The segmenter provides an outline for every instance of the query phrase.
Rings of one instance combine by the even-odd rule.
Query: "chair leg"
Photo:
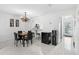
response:
[[[23,40],[23,47],[25,47],[25,40]]]
[[[27,39],[27,48],[28,46],[29,41]]]
[[[26,44],[27,42],[28,41],[28,45],[29,44],[29,40],[28,40],[26,40]]]
[[[16,44],[16,40],[14,40],[14,46]]]
[[[16,48],[18,45],[18,41],[16,41]]]
[[[16,40],[14,40],[14,46],[15,44],[17,48],[18,45],[18,41]]]
[[[21,39],[20,42],[21,44]]]
[[[32,43],[32,38],[31,40],[31,45]]]

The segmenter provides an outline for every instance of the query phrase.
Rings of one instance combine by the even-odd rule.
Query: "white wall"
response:
[[[3,12],[0,12],[0,41],[10,40],[13,39],[14,40],[14,35],[13,34],[14,32],[17,32],[18,30],[22,30],[22,31],[28,31],[26,30],[27,27],[26,27],[27,22],[26,23],[22,22],[19,18],[21,17],[18,17],[18,16],[13,16],[13,15],[7,13],[7,14]],[[14,26],[14,27],[10,27],[10,18],[14,18],[14,22],[16,19],[19,19],[19,22],[20,22],[19,27],[16,27]],[[28,23],[29,23],[29,22]],[[28,25],[27,26],[28,26]]]
[[[75,26],[74,38],[75,44],[75,49],[78,50],[79,50],[79,20],[77,18]]]
[[[41,16],[39,17],[34,20],[35,25],[36,23],[39,24],[42,30],[42,31],[46,32],[50,32],[54,29],[58,29],[58,24],[59,20],[58,17],[51,15],[53,14],[47,14],[49,15]]]
[[[8,40],[10,36],[13,37],[11,36],[12,34],[10,32],[9,24],[9,20],[11,16],[11,15],[6,14],[2,13],[0,13],[0,41]]]
[[[75,47],[76,50],[79,50],[79,5],[77,5],[75,13],[75,26],[74,35]]]

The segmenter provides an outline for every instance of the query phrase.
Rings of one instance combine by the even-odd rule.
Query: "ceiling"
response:
[[[25,14],[23,13],[26,11],[28,16],[30,17],[34,17],[39,16],[45,14],[49,12],[60,12],[62,10],[73,8],[75,6],[72,4],[0,4],[0,11],[3,12],[11,14],[20,16]]]

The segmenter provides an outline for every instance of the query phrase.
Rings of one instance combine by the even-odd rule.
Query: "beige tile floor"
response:
[[[28,48],[27,46],[23,47],[22,44],[20,44],[19,42],[18,47],[14,46],[14,41],[12,40],[8,40],[4,42],[1,42],[0,45],[0,55],[72,55],[79,54],[79,52],[70,51],[66,50],[62,47],[62,43],[61,43],[56,46],[50,45],[52,44],[48,45],[41,43],[41,40],[33,39],[33,43],[32,46],[30,42]]]

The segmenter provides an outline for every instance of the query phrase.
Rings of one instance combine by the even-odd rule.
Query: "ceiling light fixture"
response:
[[[28,21],[29,19],[26,15],[26,11],[25,13],[24,11],[25,15],[23,16],[21,16],[21,20],[24,22]]]

